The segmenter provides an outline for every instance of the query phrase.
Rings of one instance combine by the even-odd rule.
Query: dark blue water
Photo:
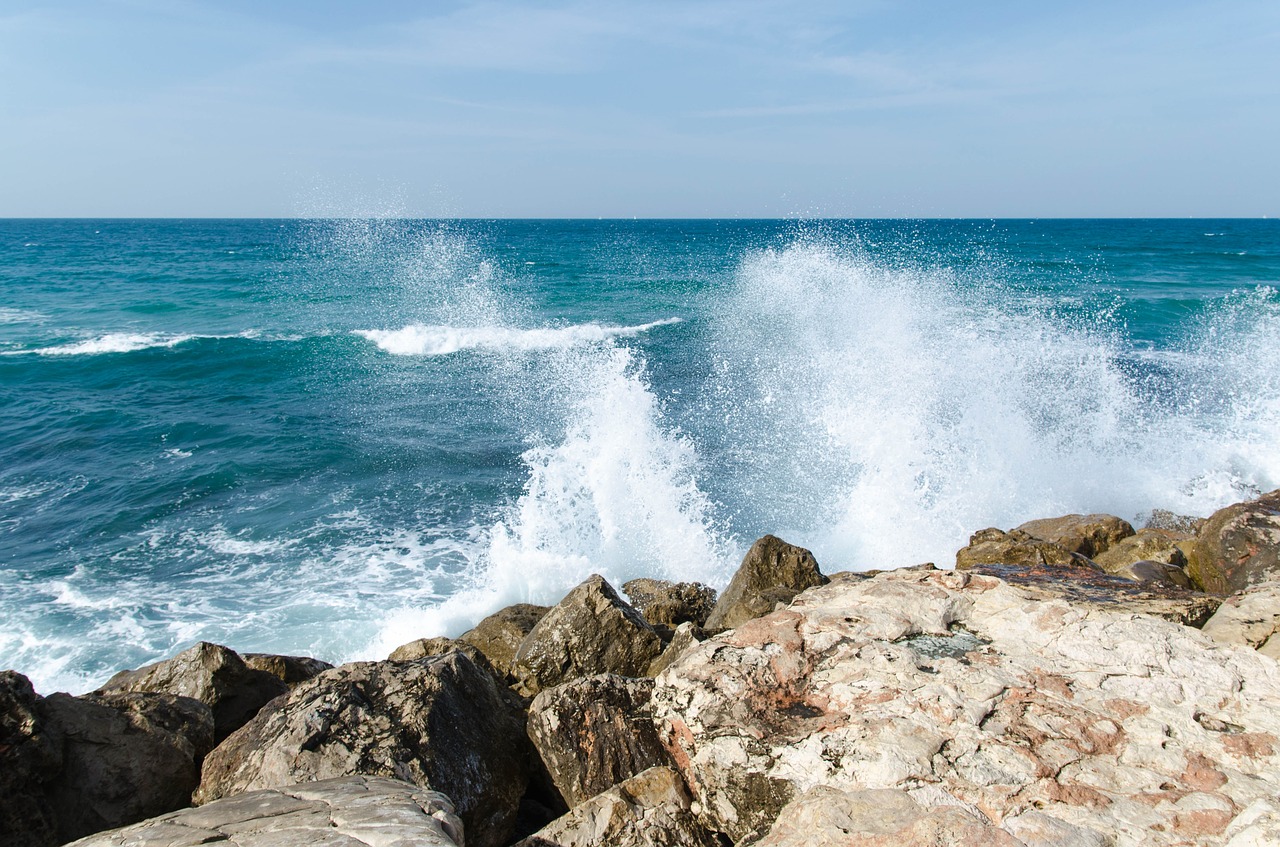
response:
[[[41,690],[91,688],[115,670],[166,655],[197,639],[339,660],[380,655],[409,638],[455,630],[508,601],[551,601],[593,570],[617,581],[641,573],[722,583],[751,539],[771,531],[813,548],[827,570],[946,562],[974,529],[1073,511],[1110,511],[1134,520],[1153,507],[1198,514],[1280,483],[1280,225],[1272,221],[318,221],[71,221],[0,221],[0,664],[32,675]]]

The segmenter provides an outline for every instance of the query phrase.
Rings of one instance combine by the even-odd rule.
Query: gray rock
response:
[[[679,774],[667,767],[653,767],[587,801],[532,836],[518,843],[515,847],[717,847],[722,843],[700,826],[690,809],[691,798]]]
[[[1203,525],[1188,553],[1188,572],[1194,582],[1205,590],[1220,593],[1231,593],[1244,590],[1256,584],[1280,577],[1280,489],[1251,501],[1234,504],[1214,513]]]
[[[646,675],[650,677],[655,677],[664,670],[676,662],[689,650],[709,637],[708,631],[691,623],[682,623],[675,631],[663,651],[650,665]]]
[[[692,623],[701,627],[713,609],[717,599],[715,590],[700,583],[674,583],[663,580],[642,578],[628,581],[621,587],[634,607],[654,626],[664,626],[674,629],[684,623]]]
[[[753,544],[728,586],[717,602],[705,625],[708,630],[716,632],[734,628],[751,619],[770,613],[780,604],[788,604],[800,591],[827,583],[810,551],[790,544],[772,535],[766,535]]]
[[[239,655],[228,648],[207,642],[200,642],[176,656],[138,669],[117,673],[96,693],[147,692],[164,693],[193,698],[209,706],[214,715],[216,741],[221,741],[252,718],[263,705],[288,691],[288,687],[282,679],[270,673],[248,667]]]
[[[1148,560],[1140,560],[1128,564],[1114,571],[1114,575],[1140,582],[1162,584],[1184,589],[1191,589],[1191,583],[1185,572],[1179,567],[1165,562]]]
[[[208,706],[189,698],[150,693],[127,693],[73,697],[64,693],[38,698],[25,677],[8,671],[0,676],[0,833],[0,844],[52,845],[186,806],[199,779],[199,763],[213,744],[213,718]]]
[[[756,843],[760,847],[918,847],[922,845],[945,845],[949,847],[1025,847],[1023,842],[984,819],[957,806],[928,809],[921,806],[905,791],[890,789],[847,791],[818,785],[784,807],[768,835]]]
[[[406,663],[364,662],[340,666],[297,686],[287,697],[276,699],[208,756],[195,802],[206,803],[241,792],[305,781],[356,775],[395,777],[449,795],[465,823],[471,847],[498,847],[510,839],[534,754],[509,693],[492,676],[459,651]]]
[[[486,656],[493,668],[509,682],[515,679],[515,656],[521,644],[537,623],[550,611],[550,607],[527,604],[516,604],[505,608],[485,618],[473,628],[462,634],[458,640],[472,645]]]
[[[600,575],[593,575],[574,589],[536,624],[522,643],[515,657],[515,672],[521,693],[532,696],[544,689],[572,679],[603,673],[614,673],[630,677],[641,677],[661,651],[662,643],[657,634],[638,612],[620,598],[612,587]]]
[[[1135,534],[1133,526],[1126,521],[1113,515],[1101,514],[1080,515],[1073,514],[1060,517],[1035,520],[1019,525],[1016,529],[1029,535],[1058,545],[1069,551],[1091,559],[1104,552],[1118,542]]]
[[[308,844],[329,847],[463,847],[462,825],[446,795],[393,779],[357,776],[334,779],[248,793],[158,817],[136,825],[99,834],[74,842],[74,847],[191,847],[211,843],[250,847],[303,847]]]
[[[300,683],[312,678],[322,672],[334,668],[332,664],[315,658],[257,653],[246,653],[241,656],[246,666],[251,669],[268,673],[278,678],[291,688]]]
[[[1101,572],[1100,568],[1087,558],[1056,543],[1039,538],[1017,529],[1005,532],[996,528],[987,528],[972,535],[968,546],[957,551],[955,568],[962,570],[988,564],[1062,567],[1063,566],[1089,568]]]
[[[571,808],[650,767],[669,764],[669,757],[658,738],[649,704],[654,680],[627,678],[612,674],[601,674],[573,681],[542,691],[531,703],[527,724],[528,733],[559,792]]]
[[[1203,526],[1206,519],[1198,517],[1181,515],[1162,509],[1156,509],[1146,516],[1144,528],[1161,530],[1184,534],[1190,537],[1198,533]]]

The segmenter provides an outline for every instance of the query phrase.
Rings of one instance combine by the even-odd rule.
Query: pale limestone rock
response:
[[[1226,644],[1241,644],[1261,650],[1280,629],[1280,581],[1273,580],[1261,584],[1227,598],[1204,626],[1203,631],[1217,641]]]
[[[699,825],[691,811],[691,799],[679,774],[669,767],[652,767],[590,799],[514,847],[716,847],[719,843]]]
[[[447,796],[397,780],[374,777],[347,777],[237,795],[202,806],[165,815],[125,828],[100,833],[74,842],[74,847],[187,847],[212,843],[234,847],[300,847],[317,844],[326,847],[463,847],[462,826]]]
[[[703,823],[740,843],[764,837],[785,804],[819,785],[847,791],[898,788],[929,809],[955,804],[1028,843],[1098,844],[1095,834],[1129,845],[1220,844],[1235,815],[1256,801],[1280,795],[1280,664],[1247,648],[1222,646],[1192,628],[1122,608],[1076,604],[975,572],[902,571],[810,589],[782,609],[694,647],[656,680],[653,704],[664,740],[694,793]]]

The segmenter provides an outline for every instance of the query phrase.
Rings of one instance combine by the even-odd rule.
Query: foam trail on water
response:
[[[1240,306],[1209,317],[1196,342],[1184,345],[1197,367],[1176,376],[1176,389],[1159,396],[1125,369],[1125,348],[1104,314],[1090,321],[1070,321],[1044,307],[1017,306],[997,286],[966,283],[949,275],[872,262],[856,251],[803,240],[785,249],[760,251],[744,260],[716,328],[716,372],[704,416],[724,422],[721,451],[735,458],[724,468],[759,528],[784,533],[813,548],[826,567],[898,567],[926,560],[948,566],[971,532],[987,526],[1009,527],[1033,518],[1073,512],[1108,511],[1131,519],[1155,507],[1201,514],[1280,482],[1280,463],[1272,447],[1279,432],[1277,303],[1274,292],[1263,291]]]
[[[372,341],[382,350],[395,355],[418,356],[440,356],[467,350],[504,351],[534,351],[555,349],[603,341],[607,339],[635,337],[658,327],[679,323],[682,319],[674,317],[635,326],[616,326],[591,323],[562,327],[519,329],[499,325],[462,327],[413,324],[398,330],[357,330],[353,333]]]

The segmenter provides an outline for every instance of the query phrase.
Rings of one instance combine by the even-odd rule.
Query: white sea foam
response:
[[[64,344],[2,351],[0,355],[78,356],[129,353],[147,349],[170,348],[195,340],[214,339],[241,339],[267,341],[298,341],[306,336],[280,335],[266,336],[255,328],[240,333],[227,335],[211,334],[135,333],[108,333],[98,336]]]
[[[616,326],[591,323],[561,327],[522,329],[496,325],[467,327],[435,326],[417,324],[406,326],[398,330],[356,330],[355,334],[374,342],[380,349],[393,355],[416,356],[439,356],[466,350],[505,351],[534,351],[560,349],[577,345],[602,342],[609,339],[634,337],[658,327],[679,323],[682,319],[673,317],[635,326]]]
[[[1183,347],[1195,368],[1180,367],[1176,391],[1156,395],[1124,373],[1122,344],[1104,315],[1076,323],[1044,308],[1022,306],[999,287],[974,285],[951,277],[876,264],[855,253],[819,243],[799,243],[787,249],[758,252],[744,261],[732,292],[718,306],[717,370],[705,418],[726,422],[715,436],[738,460],[724,469],[757,524],[809,545],[829,567],[896,567],[924,560],[947,566],[972,531],[1056,514],[1104,511],[1130,517],[1160,507],[1197,515],[1280,483],[1280,457],[1273,448],[1280,433],[1280,324],[1275,293],[1263,290],[1214,313]]]
[[[46,316],[38,312],[27,310],[5,307],[0,307],[0,324],[26,323],[44,320]]]

